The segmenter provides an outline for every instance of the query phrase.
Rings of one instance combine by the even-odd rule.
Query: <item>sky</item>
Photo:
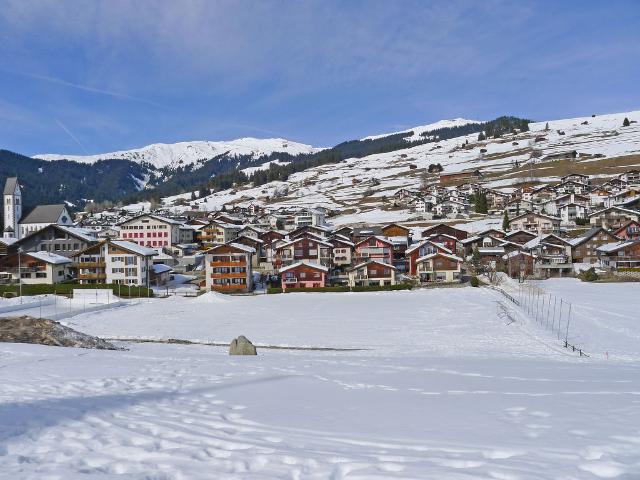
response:
[[[93,154],[177,141],[280,137],[321,147],[331,146],[343,141],[457,117],[486,120],[507,114],[542,120],[640,109],[640,1],[516,1],[310,0],[158,1],[136,0],[0,0],[0,148],[25,153]]]

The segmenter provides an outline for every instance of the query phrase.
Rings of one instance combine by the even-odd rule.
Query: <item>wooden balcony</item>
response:
[[[247,285],[243,284],[237,284],[217,285],[215,284],[211,286],[211,290],[216,291],[240,291],[245,290],[247,289]]]
[[[106,273],[87,273],[83,274],[78,274],[78,279],[81,280],[106,280]]]
[[[247,264],[248,263],[244,260],[236,261],[216,261],[214,260],[210,262],[210,266],[215,268],[216,267],[233,267],[246,266]]]
[[[103,261],[96,261],[94,262],[79,262],[74,264],[75,267],[80,268],[105,268],[107,262]]]
[[[246,278],[247,274],[246,272],[233,272],[231,273],[211,273],[210,277],[213,278]]]

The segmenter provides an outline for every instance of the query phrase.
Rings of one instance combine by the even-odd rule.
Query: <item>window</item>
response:
[[[302,279],[306,278],[306,273],[304,272],[300,272],[300,278]]]

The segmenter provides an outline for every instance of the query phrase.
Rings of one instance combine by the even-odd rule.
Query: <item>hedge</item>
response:
[[[153,291],[145,287],[131,286],[131,288],[127,285],[107,284],[85,284],[59,283],[54,285],[44,284],[22,284],[22,295],[59,294],[71,294],[74,289],[111,289],[115,295],[118,295],[118,289],[120,286],[120,297],[128,297],[130,292],[132,297],[141,297],[154,296]],[[0,295],[4,296],[6,292],[18,296],[20,290],[19,285],[0,285]]]
[[[277,288],[271,287],[266,290],[268,294],[290,293],[303,292],[347,292],[351,291],[355,292],[378,291],[384,291],[407,290],[413,287],[409,284],[398,284],[396,285],[388,285],[382,286],[378,285],[366,286],[356,286],[352,287],[344,286],[322,287],[312,288],[287,288],[284,292],[282,288]]]
[[[622,272],[640,272],[640,268],[626,267],[620,267],[622,268],[618,268],[617,271]]]

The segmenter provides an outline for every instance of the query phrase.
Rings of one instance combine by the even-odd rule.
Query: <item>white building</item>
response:
[[[120,239],[140,245],[156,249],[159,253],[164,248],[169,248],[175,244],[180,244],[180,230],[181,222],[156,215],[150,214],[143,214],[118,224],[119,228]]]
[[[151,271],[153,264],[153,259],[158,253],[155,249],[142,246],[132,242],[117,240],[106,240],[72,256],[78,271],[78,279],[81,284],[116,284],[146,286],[150,284]]]

